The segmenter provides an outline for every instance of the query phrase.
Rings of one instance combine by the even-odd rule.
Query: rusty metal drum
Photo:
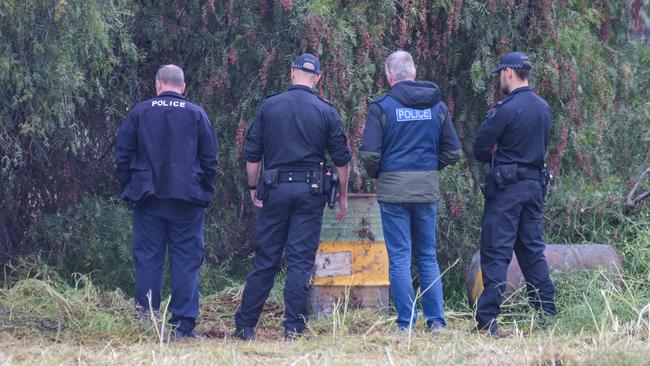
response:
[[[546,246],[545,255],[551,273],[567,274],[579,270],[594,270],[600,268],[614,272],[622,270],[622,261],[618,252],[611,245],[595,244],[550,244]],[[466,279],[466,285],[470,307],[474,307],[477,300],[483,290],[483,279],[480,266],[480,253],[478,249],[473,255],[470,267]],[[513,253],[513,258],[507,270],[507,277],[506,296],[525,286],[525,281],[515,255]]]
[[[320,244],[316,257],[309,294],[310,313],[315,316],[330,313],[338,307],[347,306],[351,308],[372,308],[387,310],[389,298],[388,258],[382,230],[379,206],[375,194],[348,194],[348,213],[342,222],[336,219],[334,210],[326,209],[323,219]]]

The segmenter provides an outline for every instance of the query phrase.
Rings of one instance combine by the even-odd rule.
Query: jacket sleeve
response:
[[[200,166],[203,172],[202,183],[205,187],[209,187],[212,192],[215,189],[214,184],[218,166],[218,140],[214,130],[205,112],[201,111],[201,119],[198,132],[198,156]]]
[[[131,110],[117,131],[115,152],[114,153],[115,170],[116,176],[122,191],[124,189],[131,179],[131,173],[130,168],[131,162],[135,157],[138,147],[137,133],[138,123],[137,113]]]
[[[262,115],[263,104],[258,111],[246,135],[244,149],[246,161],[254,163],[261,161],[264,149],[263,142],[263,136]]]
[[[441,123],[441,133],[439,142],[438,165],[438,171],[449,165],[452,165],[458,162],[462,156],[462,150],[461,145],[446,105],[443,104],[443,114]]]
[[[360,150],[360,156],[368,175],[372,178],[377,178],[379,173],[379,164],[382,154],[382,144],[384,123],[382,121],[385,117],[381,108],[377,103],[372,103],[367,114]]]
[[[333,107],[330,113],[328,133],[327,150],[333,162],[337,167],[341,167],[348,163],[352,159],[351,153],[347,145],[347,139],[343,131],[340,119]]]
[[[486,119],[482,124],[476,137],[473,143],[473,154],[478,161],[482,162],[490,162],[492,155],[490,151],[512,118],[507,112],[499,108],[494,109],[489,111]]]

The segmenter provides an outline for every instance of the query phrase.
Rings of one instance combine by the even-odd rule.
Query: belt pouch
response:
[[[515,183],[518,181],[517,170],[517,164],[506,164],[500,165],[495,167],[494,172],[497,185],[498,189],[503,189],[507,185]]]

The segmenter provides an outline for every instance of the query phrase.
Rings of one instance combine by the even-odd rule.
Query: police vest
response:
[[[440,114],[441,110],[441,102],[427,109],[417,109],[406,107],[395,99],[389,96],[385,96],[376,101],[383,110],[386,120],[383,130],[382,147],[382,155],[379,166],[379,172],[414,171],[433,171],[438,169],[438,149],[441,130]]]

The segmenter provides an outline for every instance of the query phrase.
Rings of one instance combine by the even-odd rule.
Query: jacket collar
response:
[[[303,85],[293,85],[289,87],[288,90],[295,90],[295,89],[308,91],[309,92],[313,94],[315,94],[314,93],[313,89]]]
[[[169,91],[167,91],[162,93],[157,97],[171,97],[187,100],[184,96],[175,92]]]
[[[509,95],[514,95],[520,92],[527,91],[532,91],[532,88],[529,86],[525,86],[516,89],[512,91]]]

